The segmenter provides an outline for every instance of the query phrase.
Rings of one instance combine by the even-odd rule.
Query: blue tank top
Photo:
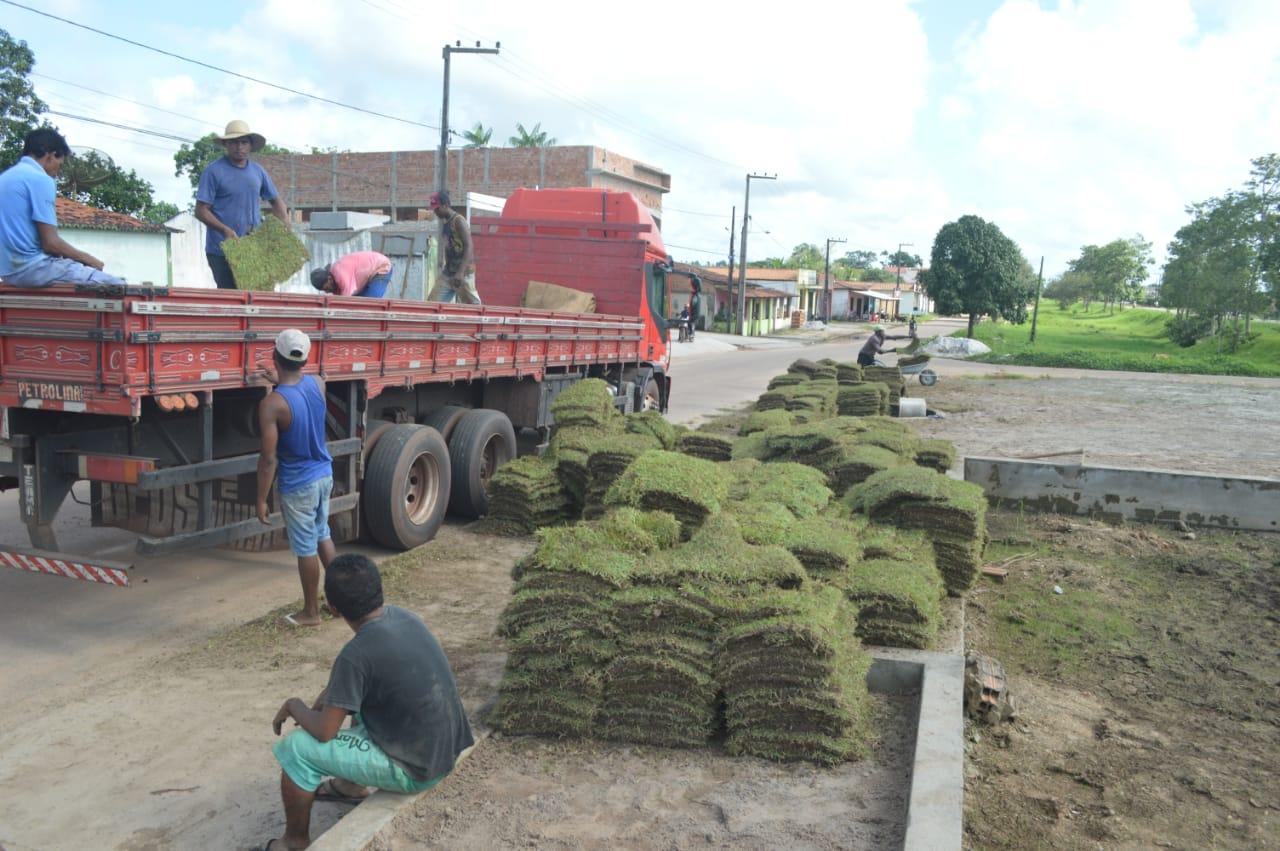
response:
[[[279,466],[279,490],[283,494],[299,490],[321,479],[332,476],[332,458],[327,449],[325,434],[326,404],[318,382],[311,376],[303,376],[299,384],[279,385],[274,389],[286,400],[291,412],[291,422],[288,428],[280,432],[277,450]]]

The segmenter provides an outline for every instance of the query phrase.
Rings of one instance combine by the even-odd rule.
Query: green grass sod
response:
[[[228,239],[223,242],[223,251],[235,277],[237,289],[253,291],[274,291],[275,286],[287,280],[299,271],[309,261],[309,254],[304,244],[287,225],[273,215],[264,217],[261,225],[246,236],[234,239]]]

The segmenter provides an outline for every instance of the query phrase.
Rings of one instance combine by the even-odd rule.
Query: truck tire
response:
[[[444,441],[448,444],[457,425],[472,409],[466,407],[453,405],[446,405],[432,411],[422,418],[421,424],[436,429],[441,435]]]
[[[487,486],[493,472],[516,456],[516,439],[514,429],[508,417],[500,411],[489,409],[476,409],[467,413],[457,425],[449,442],[449,450],[453,472],[452,492],[449,503],[450,512],[458,516],[472,519],[487,515],[488,503]]]
[[[447,445],[434,428],[413,424],[400,424],[383,433],[371,453],[363,481],[361,501],[365,504],[370,533],[376,542],[387,548],[401,550],[411,549],[432,539],[441,525],[449,502],[451,486],[451,467]]]

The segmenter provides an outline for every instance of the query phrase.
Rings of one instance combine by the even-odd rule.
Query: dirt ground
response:
[[[1170,530],[1001,513],[993,517],[991,560],[1006,562],[1011,573],[1004,584],[984,583],[968,594],[966,644],[1003,662],[1019,712],[1012,724],[968,726],[966,777],[966,844],[972,849],[1092,849],[1203,848],[1256,849],[1280,847],[1280,697],[1275,686],[1280,680],[1280,535],[1200,531],[1192,541]]]
[[[1128,467],[1146,467],[1208,473],[1280,477],[1280,443],[1273,438],[1280,422],[1280,387],[1216,385],[1211,378],[1162,382],[1150,375],[1131,378],[1035,377],[1010,372],[1000,376],[945,376],[930,389],[909,383],[907,394],[923,396],[930,407],[945,413],[946,418],[921,422],[921,433],[953,440],[961,455],[1016,457],[1083,450],[1088,464]]]
[[[982,585],[970,595],[968,642],[1004,661],[1021,704],[1019,721],[1002,729],[973,729],[966,794],[967,838],[972,848],[1274,847],[1280,804],[1277,683],[1279,537],[1206,533],[1189,542],[1168,531],[1003,515],[992,558],[1015,560],[1006,585]],[[337,621],[305,634],[273,625],[289,605],[208,639],[205,611],[225,601],[215,593],[167,647],[145,644],[79,670],[75,678],[32,676],[3,694],[9,722],[0,732],[0,845],[9,851],[105,848],[141,850],[254,847],[282,829],[269,720],[287,696],[314,697],[348,632]],[[717,754],[506,739],[488,740],[450,781],[397,823],[396,848],[542,845],[549,847],[892,847],[901,830],[907,708],[885,699],[881,740],[870,759],[833,772],[728,759]],[[1280,476],[1280,447],[1274,439],[1280,391],[1195,382],[1089,378],[1005,379],[947,376],[925,395],[948,418],[919,422],[922,431],[955,440],[962,453],[1018,455],[1084,449],[1090,462]],[[423,613],[442,640],[473,714],[494,694],[504,660],[492,629],[510,591],[509,570],[531,543],[480,537],[451,524],[406,562],[387,561],[389,598]],[[282,597],[230,601],[250,620]],[[321,804],[314,813],[317,833],[344,813],[338,805]],[[95,636],[88,631],[56,647],[61,659]],[[864,791],[848,793],[844,780],[860,782]]]
[[[411,811],[398,815],[393,836],[377,847],[382,851],[424,848],[667,849],[678,848],[795,849],[895,848],[902,843],[917,704],[915,698],[879,697],[876,728],[880,737],[868,758],[831,769],[731,757],[716,750],[674,750],[598,742],[556,741],[527,738],[489,738],[435,794],[422,797]]]

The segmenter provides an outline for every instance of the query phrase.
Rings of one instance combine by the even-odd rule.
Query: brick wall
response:
[[[300,155],[261,155],[257,158],[276,184],[287,204],[307,216],[313,210],[332,209],[395,211],[397,220],[417,218],[416,211],[426,209],[435,184],[435,151],[403,151]],[[661,170],[594,146],[566,146],[546,148],[490,148],[450,150],[447,188],[458,202],[470,191],[503,197],[522,187],[562,188],[592,186],[630,191],[660,216],[663,195],[670,190],[670,176]]]

